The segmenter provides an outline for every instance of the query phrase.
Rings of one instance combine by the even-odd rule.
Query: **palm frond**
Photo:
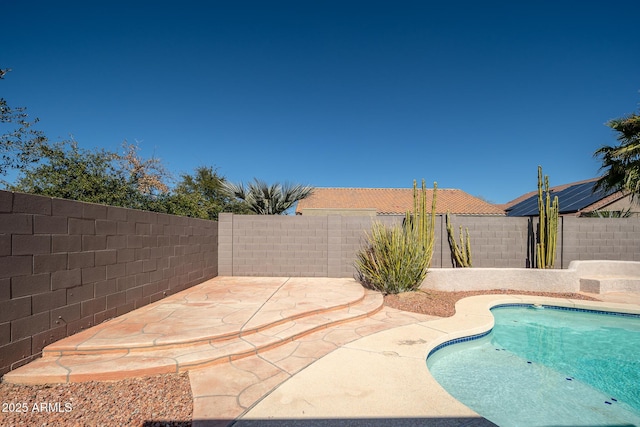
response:
[[[314,187],[306,185],[294,184],[287,183],[283,184],[277,183],[269,184],[262,180],[256,178],[245,186],[243,183],[235,184],[224,182],[223,186],[230,195],[246,202],[252,211],[258,214],[275,215],[284,213],[298,201],[303,199],[309,196],[313,193]]]

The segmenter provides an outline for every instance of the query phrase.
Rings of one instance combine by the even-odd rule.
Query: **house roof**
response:
[[[585,211],[590,211],[606,205],[624,196],[622,192],[618,192],[611,190],[594,189],[599,178],[593,178],[586,180],[557,186],[549,188],[551,197],[558,196],[560,214],[570,214]],[[538,191],[536,190],[527,193],[502,206],[506,211],[508,216],[538,216]]]
[[[375,208],[378,215],[391,215],[404,214],[408,211],[413,211],[413,188],[316,188],[311,196],[298,202],[295,214],[301,214],[304,209],[360,209]],[[441,215],[448,211],[454,214],[493,215],[505,215],[503,209],[458,189],[438,189],[436,211]],[[433,194],[433,189],[427,189],[427,202],[429,210]]]

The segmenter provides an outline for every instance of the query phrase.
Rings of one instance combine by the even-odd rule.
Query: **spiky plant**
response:
[[[446,218],[446,226],[448,235],[448,239],[454,265],[454,267],[472,267],[471,248],[468,227],[465,231],[463,235],[463,229],[460,225],[460,245],[456,242],[455,235],[450,219],[450,215],[447,211]]]
[[[268,184],[261,180],[255,179],[246,186],[243,183],[237,184],[226,182],[223,185],[227,192],[232,196],[243,201],[248,205],[249,209],[257,214],[268,215],[278,215],[284,213],[298,201],[308,197],[313,193],[315,187],[297,184],[281,183]]]
[[[437,190],[437,182],[434,182],[433,194],[430,213],[427,212],[427,193],[424,178],[421,184],[421,189],[418,191],[416,179],[413,183],[413,197],[414,207],[413,212],[406,212],[404,223],[405,228],[410,228],[418,234],[418,238],[422,243],[429,266],[430,266],[433,254],[435,239],[435,226],[436,212]]]
[[[427,212],[426,193],[425,183],[423,179],[421,191],[417,190],[417,185],[414,180],[414,207],[413,212],[407,212],[402,225],[389,226],[379,223],[374,223],[371,233],[367,235],[367,245],[357,253],[355,265],[361,282],[366,286],[386,294],[417,290],[425,279],[433,254],[435,235],[436,184],[435,182],[430,216]]]
[[[536,264],[539,269],[554,268],[556,252],[559,210],[559,203],[556,195],[551,203],[548,176],[544,176],[544,181],[543,183],[542,167],[538,165],[538,194],[539,224],[536,248]]]
[[[366,286],[386,294],[396,293],[416,290],[426,277],[429,261],[423,243],[420,239],[417,229],[404,227],[400,225],[389,226],[376,222],[367,236],[368,245],[357,253],[355,264],[358,271],[360,281]]]

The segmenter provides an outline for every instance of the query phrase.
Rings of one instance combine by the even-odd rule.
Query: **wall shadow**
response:
[[[495,424],[483,418],[475,417],[420,417],[364,418],[315,418],[293,419],[265,419],[213,420],[196,420],[192,423],[194,427],[224,427],[228,426],[239,427],[256,427],[260,426],[273,427],[335,427],[339,426],[356,427],[387,427],[391,426],[396,427],[424,426],[447,427],[495,427]],[[145,427],[151,427],[155,424],[145,424]]]

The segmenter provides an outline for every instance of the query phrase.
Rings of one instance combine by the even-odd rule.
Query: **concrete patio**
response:
[[[573,300],[499,295],[474,297],[458,302],[456,315],[445,319],[384,308],[381,294],[365,290],[352,279],[304,278],[216,277],[201,284],[46,346],[42,357],[5,375],[4,382],[30,384],[120,379],[125,377],[188,371],[194,399],[193,425],[253,425],[271,422],[275,425],[331,425],[348,421],[349,425],[382,425],[391,422],[395,425],[492,425],[454,399],[435,382],[427,370],[425,360],[430,349],[448,340],[488,330],[494,323],[488,308],[502,302],[525,302],[619,310],[640,313],[640,296],[636,294],[601,294],[598,298],[612,301],[600,303]]]

